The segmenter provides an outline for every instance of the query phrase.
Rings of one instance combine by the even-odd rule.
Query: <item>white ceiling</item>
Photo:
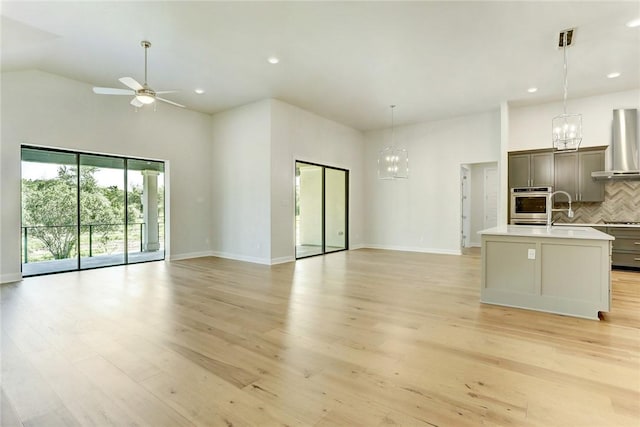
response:
[[[149,85],[156,90],[178,89],[182,92],[164,96],[200,112],[213,113],[271,96],[363,131],[390,126],[389,104],[397,104],[396,123],[413,123],[495,109],[505,100],[521,105],[562,99],[562,52],[556,48],[558,32],[576,26],[575,45],[569,49],[569,98],[640,88],[640,28],[627,28],[624,23],[640,16],[640,1],[568,2],[481,1],[461,2],[181,2],[2,2],[2,70],[39,69],[99,86],[122,87],[116,79],[128,75],[142,82],[144,67],[141,39],[153,42],[149,54]],[[617,79],[606,79],[606,74],[616,70],[623,74]],[[282,60],[275,66],[265,60],[273,54]],[[534,95],[526,92],[531,85],[540,88]],[[195,95],[194,88],[206,89],[205,95]],[[128,98],[122,97],[123,108],[130,108]]]

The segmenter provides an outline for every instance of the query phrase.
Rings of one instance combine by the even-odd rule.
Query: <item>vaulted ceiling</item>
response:
[[[117,79],[126,75],[142,81],[144,76],[144,54],[139,41],[149,39],[149,84],[156,90],[177,89],[182,92],[166,96],[196,111],[214,113],[268,97],[276,98],[364,131],[389,126],[389,104],[397,104],[396,123],[410,123],[496,109],[502,101],[523,105],[562,99],[563,52],[557,48],[559,31],[577,27],[574,46],[569,48],[569,98],[640,88],[640,27],[630,28],[624,24],[640,16],[640,1],[591,1],[545,2],[540,1],[308,2],[85,2],[2,2],[2,71],[38,69],[99,86],[122,87]],[[273,66],[266,59],[276,55],[281,61]],[[619,78],[607,79],[606,74],[616,71],[621,73]],[[128,99],[122,97],[123,108],[130,108]],[[196,87],[206,90],[201,96],[194,93]],[[538,87],[536,93],[527,93],[529,87]]]

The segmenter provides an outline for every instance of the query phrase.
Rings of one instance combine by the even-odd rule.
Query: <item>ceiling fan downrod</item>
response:
[[[152,44],[148,41],[143,40],[142,42],[141,40],[141,45],[144,49],[145,53],[145,63],[144,82],[144,86],[147,87],[147,53],[149,47],[150,49],[151,45]]]

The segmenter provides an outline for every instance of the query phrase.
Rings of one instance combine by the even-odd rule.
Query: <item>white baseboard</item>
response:
[[[235,254],[226,252],[214,251],[203,251],[201,252],[196,252],[172,255],[170,256],[170,260],[174,261],[211,256],[215,257],[259,264],[266,265],[271,265],[285,263],[295,261],[293,256],[280,257],[269,260],[270,259],[248,256]]]
[[[287,256],[283,257],[273,258],[271,260],[271,265],[281,264],[295,261],[295,257],[291,256]]]
[[[22,280],[22,274],[20,273],[13,273],[9,274],[4,274],[0,275],[0,284],[18,282]]]
[[[364,248],[368,247],[365,244],[361,243],[357,244],[350,245],[349,250],[355,250]]]
[[[479,242],[470,242],[469,247],[481,247],[481,243]]]
[[[169,259],[171,261],[175,261],[194,258],[206,257],[210,256],[214,256],[214,253],[211,251],[200,251],[202,252],[197,252],[178,254],[170,254]]]
[[[235,254],[224,252],[212,251],[211,256],[239,261],[241,261],[259,264],[266,265],[271,265],[272,261],[269,259]]]
[[[398,251],[416,252],[425,253],[439,254],[452,255],[461,255],[461,250],[453,250],[434,248],[415,247],[399,246],[388,245],[372,244],[364,244],[364,248],[378,249]]]

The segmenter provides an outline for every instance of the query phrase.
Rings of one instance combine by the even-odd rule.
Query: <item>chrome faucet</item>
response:
[[[553,196],[559,193],[566,195],[568,199],[568,205],[567,214],[569,218],[573,218],[574,212],[571,207],[572,201],[570,194],[561,190],[559,190],[552,193],[548,196],[547,222],[547,229],[550,229],[552,224],[552,213],[559,211],[565,211],[565,209],[553,209]]]

